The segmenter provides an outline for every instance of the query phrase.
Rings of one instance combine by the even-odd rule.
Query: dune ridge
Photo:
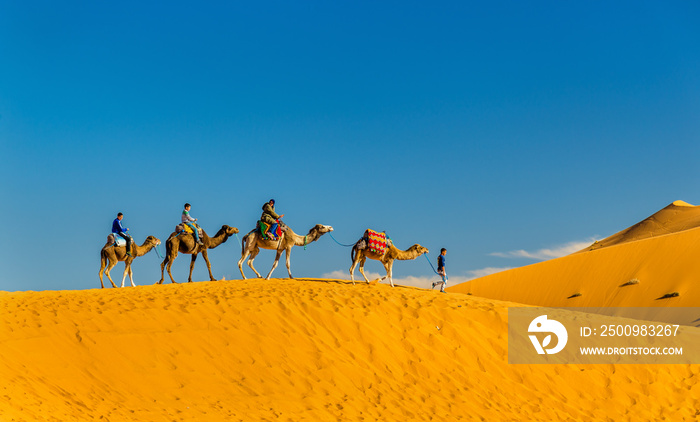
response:
[[[676,233],[682,231],[700,227],[700,206],[695,206],[681,200],[677,200],[643,220],[623,230],[595,243],[583,251],[592,250],[653,237]]]
[[[700,275],[700,230],[700,208],[680,201],[676,201],[643,221],[600,242],[602,246],[555,259],[509,270],[473,280],[451,287],[448,291],[472,294],[478,296],[539,306],[600,308],[609,307],[694,307],[700,305],[700,291],[697,280]],[[656,317],[650,313],[649,318]]]
[[[0,363],[0,419],[9,421],[100,420],[112,421],[277,420],[296,421],[395,420],[600,420],[612,417],[616,420],[695,419],[700,402],[699,365],[508,365],[507,360],[507,308],[516,304],[464,295],[377,284],[352,286],[348,281],[311,279],[212,282],[102,290],[0,293],[0,344],[4,353]]]

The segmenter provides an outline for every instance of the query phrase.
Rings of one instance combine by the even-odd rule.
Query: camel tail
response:
[[[242,250],[245,250],[246,248],[247,243],[248,239],[250,233],[249,233],[245,235],[244,235],[242,239],[241,240],[241,244]]]
[[[99,272],[102,273],[102,271],[106,268],[107,264],[107,258],[106,254],[105,249],[107,246],[107,245],[104,246],[100,252],[101,263],[101,267]]]
[[[242,250],[245,250],[248,241],[251,234],[255,233],[256,230],[254,229],[244,235],[241,241],[241,244]]]

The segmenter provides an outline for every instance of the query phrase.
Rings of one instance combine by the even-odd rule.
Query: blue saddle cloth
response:
[[[114,238],[114,242],[113,245],[116,246],[126,246],[126,240],[118,234],[117,233],[113,233],[110,235]]]

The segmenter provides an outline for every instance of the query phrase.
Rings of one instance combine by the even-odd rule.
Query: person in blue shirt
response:
[[[131,246],[133,242],[131,236],[125,233],[129,230],[128,228],[124,229],[122,225],[123,213],[119,212],[116,219],[113,221],[112,232],[118,235],[126,240],[126,255],[130,257],[132,256],[131,251],[132,251]]]
[[[446,293],[444,289],[446,285],[447,276],[445,269],[445,261],[446,249],[442,248],[440,254],[437,259],[438,266],[437,267],[437,272],[442,277],[442,281],[432,283],[433,288],[438,285],[442,286],[439,292]]]

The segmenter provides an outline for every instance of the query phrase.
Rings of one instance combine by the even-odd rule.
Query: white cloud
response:
[[[466,271],[469,275],[468,280],[479,278],[496,273],[512,269],[515,267],[487,267],[481,269]]]
[[[496,252],[489,255],[506,258],[527,258],[539,260],[547,260],[562,257],[579,251],[589,246],[595,241],[591,238],[583,241],[575,241],[571,242],[551,248],[546,248],[535,251],[518,250],[506,252]]]

